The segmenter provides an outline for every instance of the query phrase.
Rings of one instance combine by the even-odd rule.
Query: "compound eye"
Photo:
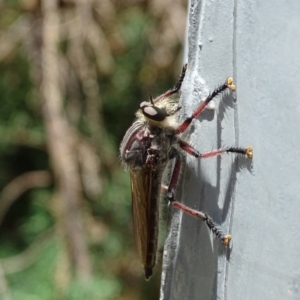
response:
[[[145,101],[144,100],[141,104],[140,102],[140,109],[144,109],[142,108],[149,106],[149,103]]]
[[[155,121],[163,121],[167,116],[167,114],[165,110],[155,106],[144,106],[142,107],[140,106],[144,115],[148,118]],[[142,106],[142,103],[141,104]]]

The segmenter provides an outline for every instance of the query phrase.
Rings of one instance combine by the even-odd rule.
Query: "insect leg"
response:
[[[181,161],[179,155],[176,159],[175,164],[171,178],[168,188],[162,186],[162,190],[167,192],[167,198],[173,206],[192,216],[197,218],[205,222],[208,227],[221,242],[226,246],[228,246],[231,239],[231,235],[224,235],[219,229],[217,224],[212,220],[210,216],[205,213],[192,209],[181,203],[175,200],[175,191],[178,183],[181,165]]]
[[[250,146],[246,148],[234,147],[228,147],[222,148],[205,153],[201,153],[199,152],[190,145],[184,141],[179,139],[178,143],[181,149],[182,149],[189,154],[197,158],[207,158],[220,155],[224,153],[230,153],[228,152],[245,155],[249,158],[252,158],[253,154],[252,149],[252,147]]]
[[[185,64],[182,69],[182,71],[177,83],[173,89],[171,91],[174,93],[178,92],[180,89],[184,79],[187,68],[187,64]]]
[[[177,83],[174,88],[169,90],[154,100],[154,103],[161,100],[161,99],[169,97],[174,94],[178,92],[180,89],[184,79],[186,72],[187,68],[187,64],[185,64],[182,69],[182,71]]]
[[[195,118],[201,114],[212,99],[214,98],[219,94],[224,91],[228,88],[231,90],[235,90],[235,86],[233,83],[233,79],[230,77],[229,77],[224,84],[218,87],[210,94],[208,96],[200,105],[194,112],[193,114],[184,121],[183,122],[177,129],[176,132],[177,134],[182,133],[188,128],[194,118]]]

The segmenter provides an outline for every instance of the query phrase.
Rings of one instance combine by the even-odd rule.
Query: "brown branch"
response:
[[[5,277],[5,273],[1,263],[0,261],[0,293],[1,299],[6,300],[10,300],[12,299],[10,291],[9,286]]]
[[[9,208],[22,194],[28,190],[33,188],[49,186],[52,181],[50,174],[46,171],[31,171],[33,172],[28,172],[21,175],[16,178],[7,185],[5,186],[0,195],[0,225],[4,217]]]
[[[56,1],[42,0],[42,7],[44,19],[42,37],[43,35],[42,58],[42,79],[41,92],[44,103],[43,113],[47,134],[48,146],[57,185],[59,202],[59,209],[63,216],[58,220],[60,225],[64,228],[68,242],[72,260],[77,276],[81,279],[89,278],[91,274],[91,265],[85,240],[79,205],[82,197],[78,167],[74,150],[76,146],[71,127],[63,112],[63,104],[59,80],[59,59],[58,46],[60,39],[59,24],[59,13]]]
[[[77,157],[80,169],[80,173],[84,190],[88,197],[94,198],[102,192],[103,186],[102,178],[99,176],[101,164],[100,166],[100,160],[98,156],[95,148],[88,140],[74,132],[77,138]]]
[[[4,32],[4,34],[0,36],[0,61],[4,60],[4,59],[12,53],[17,47],[18,43],[22,40],[27,38],[29,34],[30,30],[28,19],[22,15]]]
[[[0,259],[0,263],[2,266],[4,274],[13,274],[22,271],[30,266],[37,261],[39,257],[52,242],[53,242],[54,232],[53,228],[51,228],[39,235],[34,241],[26,250],[19,254],[8,258]]]
[[[84,32],[71,40],[71,44],[68,55],[73,67],[78,75],[80,79],[85,97],[86,109],[86,113],[90,131],[91,133],[92,139],[96,146],[102,159],[101,163],[110,166],[114,164],[114,158],[112,154],[114,151],[112,146],[108,138],[103,121],[101,92],[97,80],[97,71],[95,65],[88,57],[86,50],[86,46],[87,41]],[[73,25],[75,26],[69,29],[76,31],[77,26],[84,27],[89,26],[89,23],[82,23]]]

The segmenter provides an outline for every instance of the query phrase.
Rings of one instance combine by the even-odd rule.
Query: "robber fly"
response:
[[[181,137],[195,118],[200,115],[211,100],[226,90],[236,90],[231,77],[227,79],[225,83],[216,88],[199,106],[190,117],[186,118],[183,122],[179,122],[177,114],[181,107],[179,103],[179,94],[188,65],[184,65],[181,75],[175,87],[154,99],[149,95],[149,101],[142,102],[136,114],[136,120],[126,133],[120,147],[120,153],[122,162],[130,173],[132,198],[133,223],[135,239],[138,254],[144,268],[145,278],[149,280],[156,262],[156,257],[158,238],[159,206],[160,194],[163,193],[171,205],[205,222],[208,227],[225,246],[229,245],[231,236],[223,234],[218,227],[207,214],[190,208],[175,200],[175,192],[179,179],[182,153],[186,152],[196,158],[207,158],[230,152],[245,155],[252,159],[252,147],[243,148],[235,147],[230,147],[219,149],[206,153],[200,153]],[[169,183],[167,187],[162,186],[162,175],[167,164],[171,160],[175,160]]]

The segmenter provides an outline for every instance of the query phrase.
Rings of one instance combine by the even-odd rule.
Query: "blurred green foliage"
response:
[[[159,273],[149,282],[145,282],[140,264],[135,251],[131,217],[131,201],[129,176],[119,163],[118,146],[126,130],[130,126],[139,103],[148,97],[148,91],[155,96],[172,87],[180,70],[181,60],[180,50],[182,41],[175,39],[169,65],[160,65],[151,58],[157,47],[148,41],[154,39],[153,33],[159,35],[162,31],[160,25],[167,20],[166,15],[156,13],[150,9],[155,1],[137,1],[135,6],[125,0],[123,4],[107,1],[112,16],[107,15],[107,24],[104,17],[98,22],[107,38],[114,65],[110,73],[97,69],[97,80],[101,102],[101,127],[108,139],[99,146],[110,150],[113,161],[107,165],[105,159],[102,160],[100,148],[98,152],[102,166],[100,174],[103,185],[102,191],[94,198],[86,195],[82,207],[87,233],[88,248],[93,267],[93,277],[87,282],[83,283],[74,276],[68,277],[69,271],[64,273],[60,269],[64,262],[64,246],[58,232],[56,214],[52,204],[55,193],[55,184],[51,183],[44,187],[28,188],[14,199],[0,223],[0,266],[4,271],[7,287],[7,299],[38,300],[63,299],[69,300],[84,299],[124,299],[157,299],[159,291]],[[24,40],[20,39],[9,52],[2,56],[0,46],[0,97],[1,101],[0,120],[0,189],[4,191],[10,182],[25,173],[37,170],[45,170],[52,174],[46,142],[46,134],[41,112],[42,106],[40,99],[33,60]],[[40,18],[40,1],[7,1],[0,4],[3,11],[0,23],[0,42],[9,43],[10,26],[19,18]],[[68,1],[59,1],[61,10],[72,10],[76,2]],[[77,94],[83,108],[85,104],[84,93],[81,85]],[[78,122],[78,132],[90,139],[87,129]],[[95,0],[91,5],[104,5],[105,0],[100,4]],[[68,46],[62,42],[63,53]],[[83,119],[89,122],[82,109]],[[1,289],[0,297],[6,294]],[[0,200],[6,195],[2,192]],[[185,0],[181,8],[185,9]],[[160,47],[169,47],[169,43]]]

